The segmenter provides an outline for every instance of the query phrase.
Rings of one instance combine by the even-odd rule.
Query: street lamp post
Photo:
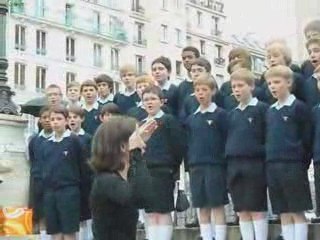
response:
[[[0,113],[8,114],[13,115],[18,115],[17,106],[12,102],[11,98],[14,94],[14,93],[7,84],[8,79],[6,73],[6,71],[8,67],[8,62],[6,56],[6,21],[8,9],[8,5],[7,0],[0,0]]]

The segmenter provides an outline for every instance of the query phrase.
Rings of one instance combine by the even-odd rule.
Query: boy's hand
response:
[[[129,149],[130,151],[138,148],[139,150],[140,148],[143,153],[146,145],[142,138],[141,137],[138,133],[137,130],[133,132],[129,139]]]
[[[158,125],[157,121],[153,119],[153,120],[148,121],[146,122],[138,128],[138,132],[144,142],[147,142],[155,130],[157,129]]]

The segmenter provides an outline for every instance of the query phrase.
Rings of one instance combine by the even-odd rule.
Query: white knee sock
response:
[[[92,226],[92,219],[90,219],[86,221],[87,234],[87,238],[88,240],[92,240],[93,239]]]
[[[214,215],[215,214],[211,213],[211,220],[212,232],[212,236],[215,237],[215,220]]]
[[[40,230],[40,240],[48,240],[52,238],[48,235],[47,234],[46,230]]]
[[[202,238],[202,240],[212,240],[213,236],[213,234],[212,227],[210,223],[206,224],[200,224],[200,234]]]
[[[158,235],[158,240],[172,240],[173,228],[173,226],[171,225],[159,225],[158,227],[158,231],[159,237]]]
[[[139,216],[138,221],[142,222],[140,223],[145,223],[144,214],[145,214],[143,209],[139,209]]]
[[[226,240],[227,232],[227,226],[225,225],[215,225],[215,240]]]
[[[300,224],[295,224],[294,227],[294,233],[295,239],[302,240],[307,240],[308,238],[308,224],[306,223],[298,223]]]
[[[267,240],[268,234],[268,224],[267,219],[263,219],[259,220],[253,221],[255,236],[255,240]]]
[[[158,226],[154,225],[149,225],[148,228],[148,235],[149,235],[147,239],[150,240],[158,240],[159,233],[158,232]]]
[[[295,239],[295,228],[294,224],[289,224],[285,225],[281,225],[282,233],[282,237],[283,235],[284,240],[290,240]]]
[[[253,222],[249,221],[240,221],[239,223],[241,235],[242,235],[242,239],[245,240],[254,240],[254,229]]]

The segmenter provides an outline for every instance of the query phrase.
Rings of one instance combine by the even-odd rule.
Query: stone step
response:
[[[199,229],[197,228],[186,228],[176,227],[174,230],[173,240],[196,240],[199,235]],[[320,240],[320,224],[309,224],[309,229],[308,240]],[[237,226],[228,226],[228,235],[227,240],[240,240],[240,234],[239,227]],[[269,227],[269,233],[268,240],[274,240],[279,236],[280,232],[281,226],[277,224],[270,224]],[[140,230],[139,230],[137,234],[137,240],[143,240],[144,238],[144,231]]]

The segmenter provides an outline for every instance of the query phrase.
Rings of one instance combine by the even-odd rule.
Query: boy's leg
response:
[[[202,240],[212,240],[213,236],[213,234],[211,222],[211,209],[209,208],[200,208],[199,211],[199,216],[200,230],[200,234],[202,238]]]
[[[282,233],[284,240],[290,240],[295,239],[295,228],[293,219],[292,214],[286,213],[280,214],[281,224]]]
[[[240,212],[238,213],[239,217],[239,223],[241,235],[243,240],[254,240],[254,228],[250,213],[248,212]]]
[[[295,239],[303,240],[307,240],[308,238],[308,225],[307,221],[303,212],[301,213],[296,213],[292,214],[294,223],[294,231]]]
[[[171,240],[172,238],[173,229],[172,222],[171,214],[169,213],[149,213],[148,216],[149,236],[150,240],[156,239],[163,240]]]
[[[315,188],[316,202],[316,216],[319,217],[320,217],[320,164],[314,164],[314,184]]]
[[[214,217],[215,225],[215,240],[226,240],[227,232],[226,220],[225,213],[225,209],[223,205],[222,206],[212,209]]]
[[[51,235],[51,239],[54,240],[63,240],[63,235],[61,233],[57,234]]]
[[[267,240],[268,236],[268,221],[265,212],[251,212],[251,216],[253,221],[254,230],[255,234],[255,240]]]
[[[72,234],[63,234],[63,240],[76,240],[76,233]]]

